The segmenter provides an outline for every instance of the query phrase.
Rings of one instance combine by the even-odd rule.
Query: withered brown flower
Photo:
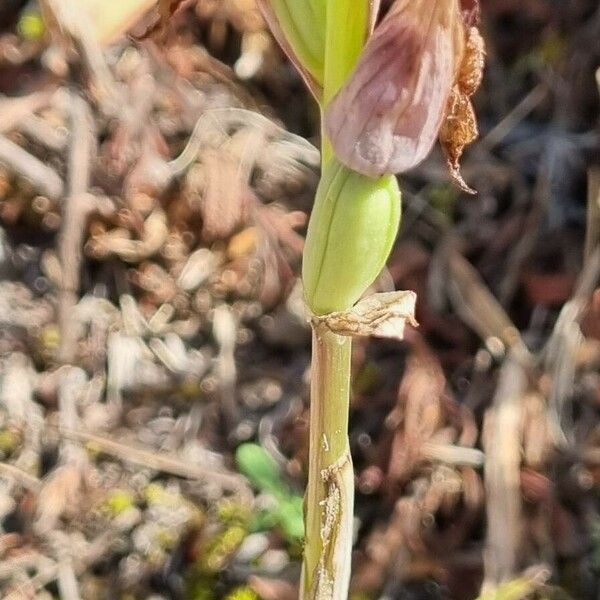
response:
[[[452,177],[464,188],[468,189],[458,174],[458,160],[465,144],[470,142],[477,133],[470,97],[480,83],[483,53],[481,41],[474,26],[478,16],[478,0],[396,0],[390,11],[372,35],[352,75],[328,107],[326,113],[326,130],[337,156],[349,167],[363,174],[374,177],[387,173],[403,172],[417,165],[427,156],[441,131]]]
[[[478,29],[474,26],[470,26],[465,33],[465,49],[453,87],[447,104],[446,115],[439,134],[440,142],[446,154],[448,167],[452,179],[465,191],[469,193],[475,193],[464,181],[460,172],[460,161],[464,148],[478,137],[478,129],[476,117],[471,98],[481,84],[484,62],[484,44]]]

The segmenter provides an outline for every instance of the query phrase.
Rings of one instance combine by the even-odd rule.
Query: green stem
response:
[[[351,338],[340,336],[314,325],[312,343],[309,470],[308,483],[305,500],[305,545],[300,600],[347,600],[351,567],[354,494],[354,477],[348,439],[348,426],[351,370]],[[369,25],[369,6],[367,0],[327,0],[323,100],[323,111],[351,73],[366,41]],[[331,146],[323,132],[322,141],[322,165],[326,164],[333,154]]]
[[[313,329],[312,351],[309,478],[305,501],[306,511],[306,532],[301,599],[306,600],[347,600],[351,561],[354,487],[354,479],[347,434],[349,409],[351,338],[337,335],[316,325]]]

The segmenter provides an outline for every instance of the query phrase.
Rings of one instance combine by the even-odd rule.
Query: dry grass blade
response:
[[[20,123],[19,122],[43,107],[48,104],[55,90],[51,89],[33,93],[27,96],[16,98],[7,98],[0,95],[0,134],[11,130]]]
[[[123,461],[171,474],[188,479],[207,480],[215,483],[226,490],[237,493],[244,498],[249,498],[252,494],[243,476],[205,468],[196,464],[187,463],[175,456],[166,454],[161,454],[142,448],[127,444],[102,436],[79,430],[61,429],[61,434],[69,439],[88,444],[100,451],[117,457]]]
[[[546,365],[548,370],[552,375],[553,383],[548,402],[549,417],[555,440],[558,445],[568,445],[572,440],[573,422],[566,410],[567,403],[572,393],[575,378],[577,355],[584,341],[583,336],[577,322],[583,308],[575,301],[566,304],[561,311],[551,338],[546,349]]]
[[[513,578],[516,574],[521,545],[522,525],[522,516],[520,482],[520,469],[522,450],[523,409],[522,400],[526,391],[527,379],[524,369],[517,358],[511,354],[507,357],[500,371],[500,376],[492,407],[487,411],[484,427],[486,510],[488,524],[484,557],[485,575],[483,589],[485,593],[495,589],[500,584]]]
[[[543,351],[546,370],[552,374],[553,384],[549,400],[550,422],[552,426],[556,442],[562,445],[572,442],[572,433],[573,427],[572,420],[566,411],[567,403],[573,392],[575,380],[578,352],[585,342],[579,323],[599,278],[600,274],[600,245],[597,245],[587,258],[573,297],[563,306],[550,337]]]
[[[441,462],[445,464],[452,465],[471,466],[476,468],[484,465],[485,459],[484,453],[478,449],[458,446],[450,444],[442,444],[434,442],[424,442],[421,450],[423,457],[429,460]]]
[[[217,359],[217,370],[220,388],[221,408],[230,426],[234,427],[239,417],[239,410],[235,396],[237,372],[234,354],[236,345],[237,325],[235,318],[228,306],[224,304],[215,309],[213,320],[213,334],[219,346],[219,353]]]
[[[585,256],[590,258],[595,248],[600,245],[600,167],[592,167],[588,172],[588,191],[587,214],[586,240],[585,249]]]
[[[41,489],[42,482],[36,477],[15,466],[8,463],[0,462],[0,477],[4,477],[9,478],[17,482],[26,489],[33,492],[37,492]]]
[[[0,162],[6,165],[12,170],[27,179],[43,194],[53,200],[60,200],[63,194],[64,186],[62,179],[55,170],[48,166],[31,154],[4,136],[0,135]]]
[[[201,148],[209,143],[216,133],[227,135],[232,128],[245,128],[250,127],[260,130],[268,137],[282,140],[294,145],[300,154],[298,158],[313,166],[318,165],[320,158],[319,151],[305,139],[290,133],[264,116],[252,111],[236,108],[206,110],[197,121],[188,143],[183,152],[169,164],[172,173],[176,176],[184,172],[196,158]]]
[[[23,117],[20,124],[20,130],[30,139],[38,143],[49,150],[60,154],[66,147],[68,142],[68,133],[62,128],[56,128],[52,126],[44,119],[32,114]]]
[[[77,580],[71,561],[67,558],[63,558],[59,564],[57,581],[58,579],[58,587],[61,595],[61,599],[66,600],[80,600],[81,597]]]
[[[464,321],[477,332],[492,353],[498,357],[504,356],[505,349],[511,349],[523,360],[527,360],[529,355],[528,351],[517,329],[506,312],[489,290],[478,273],[470,263],[452,247],[449,251],[448,263],[450,278],[449,292],[454,308]]]
[[[546,86],[540,84],[528,93],[501,121],[481,139],[478,145],[478,149],[484,149],[491,151],[506,138],[517,125],[521,122],[544,101],[548,93]]]
[[[76,351],[76,343],[73,313],[73,309],[77,302],[86,221],[92,205],[86,194],[90,185],[92,163],[96,150],[96,139],[91,112],[85,100],[74,93],[71,96],[71,145],[69,159],[69,193],[64,203],[62,225],[59,238],[58,251],[61,267],[61,282],[59,298],[59,323],[61,331],[60,359],[66,363],[73,363]]]

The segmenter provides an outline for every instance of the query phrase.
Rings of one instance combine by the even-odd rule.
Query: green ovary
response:
[[[315,203],[308,228],[303,265],[303,278],[306,302],[313,313],[321,315],[350,308],[373,282],[385,265],[398,230],[401,212],[400,203],[400,192],[396,178],[390,175],[376,179],[372,179],[350,170],[334,159],[327,164],[317,191]]]

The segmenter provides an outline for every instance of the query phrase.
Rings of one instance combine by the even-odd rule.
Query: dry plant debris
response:
[[[140,14],[115,24],[106,13],[106,33],[90,35],[78,12],[62,15],[63,2],[47,0],[61,27],[35,37],[35,5],[11,0],[0,9],[0,596],[5,599],[99,599],[284,600],[297,597],[300,545],[293,526],[306,472],[309,326],[297,280],[307,215],[317,179],[318,156],[312,145],[290,132],[316,138],[311,103],[270,36],[253,0],[184,1],[165,28],[153,31],[158,9],[139,1]],[[427,598],[436,600],[597,598],[600,578],[600,254],[598,248],[598,84],[600,13],[594,0],[553,4],[536,0],[482,2],[482,30],[487,46],[487,69],[481,89],[471,97],[477,79],[462,87],[462,109],[477,103],[482,142],[462,156],[462,171],[480,196],[474,200],[448,185],[443,156],[434,155],[402,180],[406,205],[403,229],[386,272],[374,283],[372,299],[386,300],[394,289],[416,291],[418,329],[406,327],[403,341],[356,339],[351,434],[358,491],[353,600]],[[380,323],[369,300],[333,324],[352,334],[376,329],[395,338],[412,312],[411,297],[403,296],[396,324]],[[242,468],[235,452],[250,440],[260,445],[277,466],[265,487],[256,478],[257,464]]]

